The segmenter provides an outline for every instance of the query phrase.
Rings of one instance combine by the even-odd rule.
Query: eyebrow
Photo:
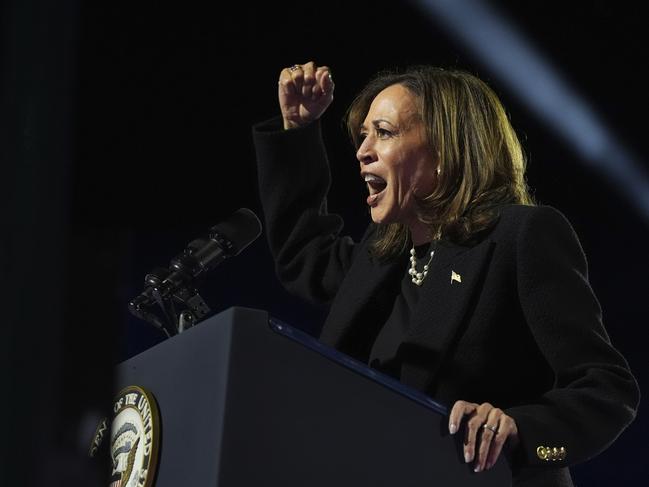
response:
[[[377,127],[378,126],[380,122],[384,122],[396,128],[398,126],[388,120],[384,119],[376,119],[372,121],[372,125],[375,127]],[[364,123],[360,125],[360,130],[366,130],[366,127]]]

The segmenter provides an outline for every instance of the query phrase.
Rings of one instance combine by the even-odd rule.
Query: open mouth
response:
[[[387,186],[387,182],[383,179],[373,174],[364,174],[364,180],[368,187],[369,193],[370,193],[367,199],[367,204],[372,205],[376,202]]]

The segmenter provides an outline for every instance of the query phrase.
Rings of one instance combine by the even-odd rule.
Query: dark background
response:
[[[334,178],[328,207],[345,218],[347,234],[360,237],[369,219],[354,153],[340,124],[345,109],[370,76],[380,69],[421,63],[466,69],[488,82],[500,96],[529,155],[528,180],[538,201],[561,209],[576,229],[589,261],[591,283],[600,300],[611,340],[625,354],[642,388],[649,383],[644,348],[646,341],[649,220],[606,174],[593,172],[588,162],[529,111],[483,63],[456,41],[440,21],[431,21],[410,2],[279,2],[220,4],[214,2],[163,4],[159,2],[5,2],[0,10],[2,30],[2,142],[3,288],[6,339],[2,341],[3,380],[11,397],[20,397],[6,411],[22,420],[10,426],[17,437],[26,437],[24,427],[42,441],[17,443],[45,465],[39,469],[7,467],[4,478],[29,480],[38,471],[73,473],[92,426],[110,401],[111,365],[144,350],[163,338],[157,331],[127,314],[126,303],[141,291],[143,276],[155,266],[164,266],[193,239],[237,209],[245,206],[260,214],[250,125],[279,113],[276,100],[277,76],[283,67],[311,60],[331,66],[336,84],[335,101],[322,121]],[[639,3],[606,1],[564,2],[554,0],[526,2],[501,1],[489,2],[535,46],[646,168],[647,162],[647,30]],[[279,318],[316,334],[326,312],[292,299],[275,280],[272,260],[262,237],[237,258],[222,265],[200,289],[214,312],[238,305],[265,309]],[[578,485],[634,484],[649,477],[646,406],[643,402],[637,420],[604,455],[572,470]],[[16,453],[7,446],[3,458]]]

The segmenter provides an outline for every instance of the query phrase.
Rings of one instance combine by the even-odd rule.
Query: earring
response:
[[[437,175],[439,175],[441,172],[441,170],[438,166],[436,170]]]

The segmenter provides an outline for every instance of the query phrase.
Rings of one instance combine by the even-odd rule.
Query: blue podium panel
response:
[[[119,388],[137,384],[151,391],[156,398],[161,415],[162,439],[156,486],[257,487],[262,485],[287,487],[406,486],[511,486],[511,472],[503,458],[489,471],[477,474],[463,461],[461,438],[449,435],[444,408],[422,394],[347,357],[289,326],[270,320],[265,312],[242,308],[231,308],[119,365],[117,373]]]

